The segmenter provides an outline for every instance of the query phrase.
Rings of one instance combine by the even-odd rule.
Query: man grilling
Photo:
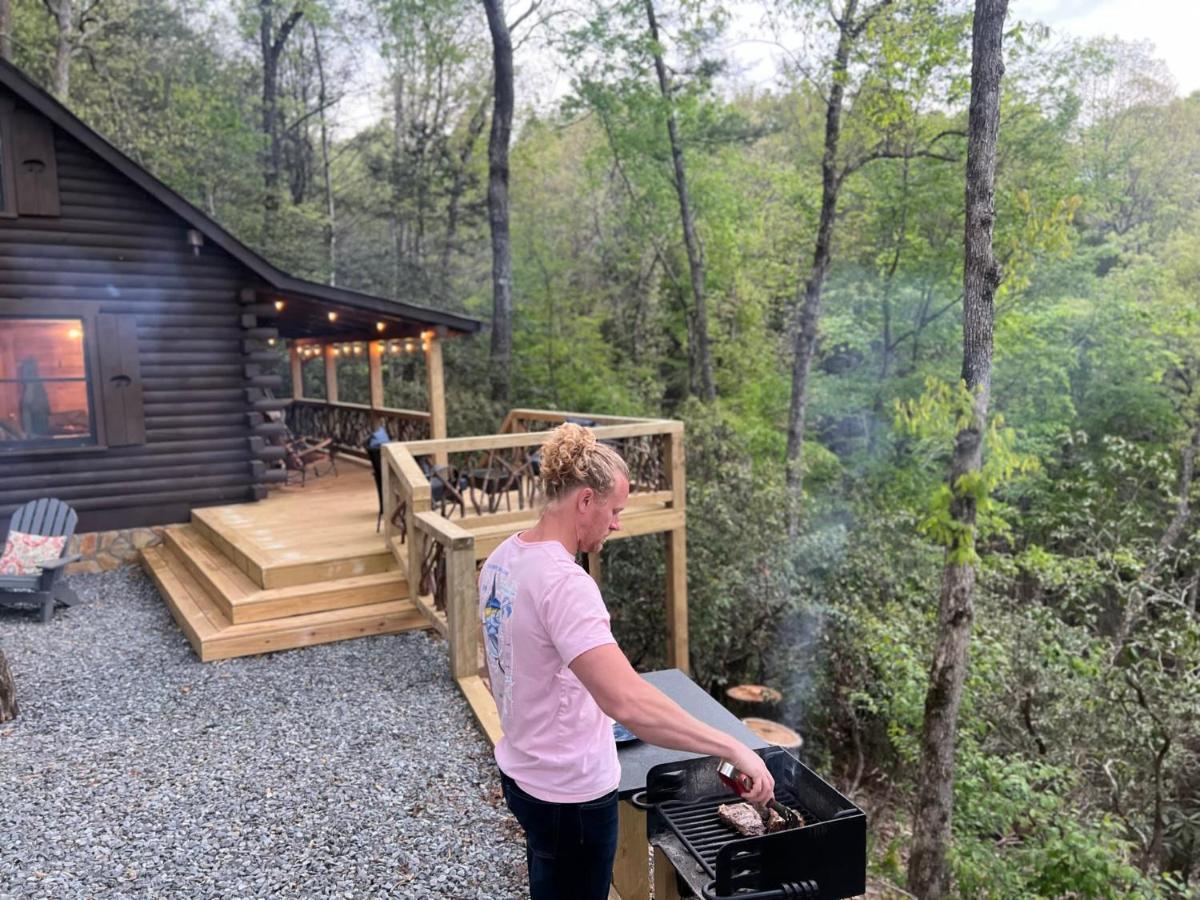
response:
[[[654,745],[726,758],[754,781],[745,799],[760,805],[773,798],[774,781],[760,758],[748,746],[699,721],[638,676],[612,637],[608,612],[595,582],[574,562],[577,553],[599,551],[610,532],[616,531],[629,494],[628,467],[614,450],[598,442],[590,429],[567,423],[554,430],[541,449],[540,474],[548,503],[536,527],[506,539],[489,557],[480,572],[479,595],[491,687],[505,734],[494,750],[507,803],[525,831],[531,900],[602,900],[607,897],[617,840],[619,766],[610,717]]]

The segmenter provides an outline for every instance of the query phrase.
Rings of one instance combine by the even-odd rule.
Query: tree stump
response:
[[[3,651],[0,649],[0,723],[6,722],[16,717],[19,713],[19,708],[16,700],[15,687],[10,669]]]
[[[743,684],[730,687],[726,690],[727,706],[737,717],[772,718],[778,714],[778,708],[783,696],[779,690],[762,685]]]
[[[740,721],[764,741],[791,751],[795,753],[799,751],[803,744],[803,740],[800,734],[792,729],[780,723],[767,719],[755,717],[746,717]]]

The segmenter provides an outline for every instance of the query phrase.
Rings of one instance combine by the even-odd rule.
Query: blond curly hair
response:
[[[605,496],[614,489],[618,474],[628,477],[629,472],[626,463],[614,449],[598,441],[591,429],[572,423],[566,423],[554,429],[547,440],[541,445],[540,475],[547,499],[552,502],[580,487],[591,487],[598,495]]]

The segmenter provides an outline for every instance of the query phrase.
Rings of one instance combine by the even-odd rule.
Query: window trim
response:
[[[97,334],[97,319],[101,304],[92,302],[71,303],[0,299],[0,318],[45,319],[74,319],[83,322],[86,377],[89,409],[93,426],[94,442],[76,446],[62,447],[33,447],[9,450],[3,449],[4,442],[0,442],[0,460],[28,456],[77,454],[108,450],[104,411],[99,390],[101,375]]]
[[[0,208],[0,218],[16,218],[18,214],[16,193],[13,148],[13,132],[12,123],[15,105],[11,100],[0,98],[0,174],[2,194],[4,201]]]

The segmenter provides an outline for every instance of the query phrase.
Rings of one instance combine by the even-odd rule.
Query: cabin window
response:
[[[87,352],[87,320],[82,318],[26,318],[0,317],[0,445],[6,444],[9,450],[36,448],[87,446],[97,443]]]

